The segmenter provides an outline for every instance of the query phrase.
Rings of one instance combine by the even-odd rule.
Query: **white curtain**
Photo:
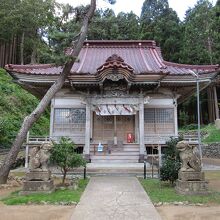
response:
[[[135,115],[138,110],[138,105],[126,104],[102,104],[104,105],[99,105],[93,106],[95,111],[97,115],[107,116],[108,115]]]

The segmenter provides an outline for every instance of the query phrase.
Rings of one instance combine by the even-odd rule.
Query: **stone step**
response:
[[[126,159],[91,159],[91,162],[94,163],[112,163],[116,164],[114,163],[120,163],[118,164],[123,163],[137,163],[138,161],[138,159],[128,159],[130,160]]]
[[[124,148],[123,149],[124,152],[137,151],[139,152],[140,150],[139,146],[138,148],[133,148],[135,147],[127,148],[128,147]]]
[[[90,155],[93,156],[120,156],[118,155],[127,156],[134,155],[138,156],[139,155],[139,151],[132,151],[128,152],[120,151],[111,151],[111,152],[110,154],[106,152],[96,152],[94,155],[94,152],[90,152]]]
[[[103,159],[108,160],[123,159],[121,160],[128,159],[126,160],[134,159],[138,160],[139,159],[139,155],[91,155],[90,158],[93,159]]]
[[[123,145],[122,148],[127,149],[139,149],[139,145]],[[92,151],[93,149],[94,151],[94,146],[91,146],[90,148]],[[117,148],[117,146],[112,146],[112,148]],[[95,147],[95,149],[97,149],[98,145]],[[106,147],[107,149],[107,146],[103,146]]]
[[[117,155],[121,154],[122,155],[135,155],[133,154],[139,155],[140,152],[139,149],[137,150],[132,150],[128,151],[120,150],[111,150],[110,154],[107,150],[100,152],[96,151],[96,152],[90,150],[90,155]]]
[[[120,148],[124,151],[139,151],[140,147],[139,145],[123,145],[123,146],[124,147]],[[94,152],[94,148],[92,145],[90,148],[90,152]],[[114,147],[113,145],[112,150],[117,149],[115,150],[121,149],[116,147]],[[96,150],[97,152],[97,147],[95,148]],[[103,149],[108,149],[106,147]]]
[[[144,175],[144,164],[142,163],[136,163],[138,162],[132,163],[130,160],[129,162],[123,161],[118,162],[110,161],[112,162],[102,160],[100,163],[100,161],[87,164],[86,172],[88,176],[139,176],[139,177]],[[158,169],[154,167],[153,172],[150,164],[147,164],[146,169],[147,178],[152,178],[152,176],[157,179],[158,175]],[[83,175],[84,168],[80,167],[75,169],[68,172],[68,175],[78,174],[79,175]],[[53,174],[56,175],[61,175],[60,170],[56,168],[54,168]]]

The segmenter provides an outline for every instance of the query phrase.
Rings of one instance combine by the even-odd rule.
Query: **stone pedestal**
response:
[[[27,172],[25,177],[26,181],[32,181],[36,180],[35,181],[37,180],[46,181],[50,180],[51,176],[51,171],[31,171]]]
[[[181,171],[178,174],[178,179],[184,181],[204,181],[205,179],[204,172],[189,171],[185,172]]]
[[[51,172],[49,171],[43,171],[33,170],[35,171],[30,171],[26,173],[26,179],[23,183],[23,191],[20,192],[22,193],[20,194],[25,195],[33,193],[50,193],[54,191],[54,184],[52,179],[51,181]]]
[[[178,179],[176,182],[176,188],[175,188],[177,193],[185,195],[193,195],[206,194],[210,193],[208,191],[208,182],[204,180],[206,179],[204,177],[204,172],[186,171],[180,171],[178,175]]]

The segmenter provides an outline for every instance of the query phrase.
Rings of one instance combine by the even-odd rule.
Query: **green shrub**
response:
[[[196,124],[190,124],[183,126],[182,129],[185,130],[197,130],[198,129],[198,125]]]
[[[178,177],[178,172],[181,166],[180,161],[179,155],[176,149],[176,144],[180,141],[179,137],[178,139],[171,138],[171,140],[166,143],[167,147],[167,148],[164,155],[162,159],[162,166],[160,169],[160,179],[163,181],[168,181],[173,185],[176,180]]]
[[[63,179],[62,182],[64,184],[66,177],[67,172],[72,168],[78,167],[82,166],[86,164],[86,162],[83,158],[82,155],[78,154],[75,152],[76,146],[71,140],[70,138],[61,137],[60,141],[58,143],[54,143],[54,145],[51,151],[51,160],[61,168],[61,171],[63,175]]]
[[[6,71],[0,68],[0,148],[5,148],[9,147],[16,135],[21,126],[23,120],[26,116],[32,112],[39,102],[37,98],[27,92],[18,85],[16,83],[12,82],[12,78],[6,73]],[[42,135],[46,136],[49,132],[49,111],[48,109],[34,125],[31,130],[31,135]]]
[[[189,120],[189,115],[184,111],[180,111],[179,116],[179,122],[182,127],[186,126],[188,124]]]

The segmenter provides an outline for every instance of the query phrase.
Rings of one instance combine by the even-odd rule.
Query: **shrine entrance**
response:
[[[98,115],[95,112],[93,115],[93,142],[99,142],[106,143],[109,141],[113,141],[116,146],[118,142],[129,143],[133,143],[136,141],[135,138],[135,115],[108,115],[104,116]]]

